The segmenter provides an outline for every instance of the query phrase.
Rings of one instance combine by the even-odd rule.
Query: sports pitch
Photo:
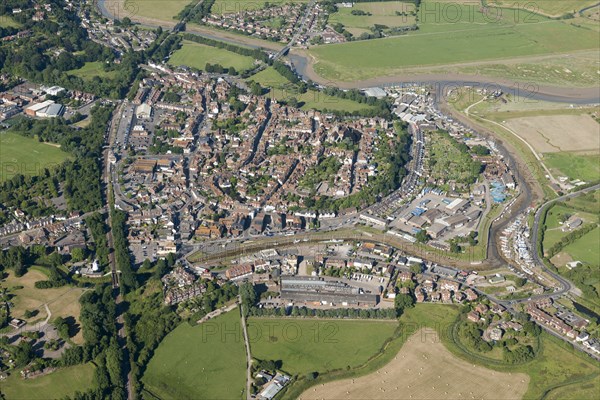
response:
[[[38,175],[46,168],[50,168],[59,164],[69,158],[69,154],[63,151],[58,147],[50,144],[42,143],[34,139],[10,132],[2,132],[0,136],[0,183],[19,173],[27,176]]]
[[[183,65],[201,70],[205,69],[207,63],[214,64],[219,64],[226,68],[233,67],[238,71],[243,71],[252,68],[254,61],[251,57],[241,55],[227,50],[188,41],[184,41],[182,47],[173,53],[169,61],[169,63],[175,66]]]

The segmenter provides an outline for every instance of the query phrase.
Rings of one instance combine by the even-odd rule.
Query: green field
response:
[[[365,104],[358,103],[354,101],[337,97],[327,95],[321,92],[313,90],[309,90],[304,93],[298,93],[294,85],[271,67],[269,67],[248,78],[248,81],[254,81],[258,83],[263,87],[271,89],[267,96],[277,101],[286,100],[294,96],[301,105],[301,109],[305,110],[314,109],[321,110],[344,111],[352,112],[373,108]]]
[[[597,0],[537,0],[530,2],[517,2],[510,0],[488,0],[488,4],[493,6],[510,7],[515,7],[515,4],[530,11],[552,16],[560,16],[567,13],[575,13],[586,7],[597,3]]]
[[[17,28],[21,27],[21,24],[9,16],[7,15],[1,15],[0,18],[0,28]]]
[[[68,396],[73,396],[77,391],[84,392],[93,386],[94,380],[94,366],[90,363],[87,364],[64,368],[58,370],[47,375],[28,380],[23,380],[18,372],[12,374],[4,381],[0,383],[0,393],[4,395],[7,400],[18,399],[37,400],[62,399]]]
[[[542,334],[541,352],[534,360],[523,365],[509,365],[503,366],[482,364],[486,367],[508,372],[523,372],[528,374],[531,379],[525,399],[542,398],[546,391],[552,393],[552,389],[559,387],[564,391],[567,387],[576,391],[584,381],[586,385],[592,385],[595,391],[600,390],[600,368],[579,351],[575,351],[563,341],[547,334]],[[447,332],[457,314],[457,308],[453,306],[430,304],[417,304],[414,309],[410,309],[401,317],[400,322],[407,322],[420,327],[424,326],[433,327],[441,333],[442,341],[446,347],[456,355],[474,363],[479,362],[464,353],[451,339]]]
[[[147,368],[142,380],[147,390],[159,398],[218,399],[230,399],[241,398],[245,387],[246,360],[243,336],[241,332],[239,311],[235,310],[193,328],[187,322],[180,325],[165,338],[157,349]]]
[[[545,224],[547,228],[544,234],[544,248],[548,249],[564,237],[569,234],[569,231],[562,231],[558,218],[562,215],[568,214],[571,215],[575,215],[580,218],[586,223],[598,222],[598,216],[591,213],[585,212],[561,205],[556,205],[551,207],[547,214]]]
[[[171,0],[167,1],[163,0],[108,0],[107,4],[113,3],[116,9],[122,17],[128,17],[133,19],[136,17],[145,17],[163,21],[174,22],[174,17],[189,4],[194,0]]]
[[[570,255],[571,258],[575,261],[581,261],[596,267],[600,267],[600,253],[599,249],[600,239],[600,229],[596,228],[584,235],[575,242],[564,247],[562,251]]]
[[[204,70],[207,63],[214,64],[219,64],[226,68],[233,67],[238,71],[244,71],[252,68],[254,63],[253,57],[244,56],[227,50],[188,41],[184,41],[182,47],[173,53],[169,61],[170,65],[178,66],[183,65],[201,70]]]
[[[423,1],[419,18],[419,30],[400,37],[317,46],[310,49],[309,54],[316,58],[315,71],[322,77],[334,80],[349,81],[373,78],[392,74],[408,67],[457,63],[510,58],[525,56],[559,53],[577,50],[598,48],[597,32],[573,26],[563,21],[553,20],[536,14],[532,19],[530,13],[517,10],[501,15],[498,21],[486,17],[479,11],[473,13],[473,6],[462,5],[459,9],[454,3],[450,9],[446,3],[438,3],[431,1]],[[431,13],[423,13],[425,9],[435,11]]]
[[[324,372],[329,370],[342,369],[348,366],[355,367],[364,363],[373,355],[377,354],[384,342],[393,335],[398,325],[395,321],[367,321],[319,320],[255,318],[249,320],[248,332],[251,339],[251,351],[254,358],[271,360],[282,360],[283,364],[282,369],[293,374],[304,374],[314,371]]]
[[[2,164],[0,172],[0,182],[3,182],[18,173],[29,176],[36,175],[42,172],[44,168],[48,168],[60,164],[70,157],[68,154],[57,147],[49,144],[41,143],[34,139],[10,132],[0,132],[0,160],[2,160]]]
[[[368,31],[376,24],[387,26],[391,28],[396,27],[412,25],[415,23],[416,17],[407,15],[403,16],[396,15],[396,12],[402,12],[409,13],[415,10],[414,4],[395,1],[391,2],[379,2],[357,3],[351,8],[338,7],[338,11],[329,16],[328,23],[332,24],[339,23],[343,24],[346,30],[357,36],[364,32]],[[352,10],[359,10],[372,15],[353,15]]]
[[[86,80],[90,80],[96,76],[103,78],[114,78],[116,75],[116,71],[105,71],[102,62],[86,62],[82,68],[68,71],[67,73],[71,75],[79,77]]]
[[[577,179],[588,182],[596,181],[600,181],[600,155],[583,155],[564,152],[560,152],[556,153],[548,153],[544,154],[544,161],[551,170],[556,170],[563,175],[568,177],[572,180]]]

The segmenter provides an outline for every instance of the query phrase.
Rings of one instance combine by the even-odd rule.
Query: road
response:
[[[539,207],[535,214],[534,221],[532,228],[532,244],[536,247],[534,252],[533,250],[533,257],[536,264],[561,284],[562,288],[555,292],[554,295],[561,295],[571,291],[572,285],[569,281],[547,267],[543,261],[539,249],[539,230],[541,221],[548,207],[557,202],[558,202],[600,189],[600,184],[599,184],[578,191],[567,194],[551,200]]]
[[[243,332],[245,345],[246,355],[247,368],[246,373],[246,399],[250,400],[253,398],[251,393],[252,375],[251,366],[252,368],[252,359],[247,328],[246,321],[243,308],[243,303],[240,295],[238,295],[238,301],[240,305],[240,312],[241,324]]]

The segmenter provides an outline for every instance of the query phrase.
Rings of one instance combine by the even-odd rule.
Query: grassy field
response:
[[[46,280],[49,278],[42,271],[42,267],[34,267],[30,268],[26,274],[19,278],[15,277],[13,273],[9,272],[7,277],[0,282],[0,288],[8,288],[10,293],[17,295],[11,300],[15,306],[11,309],[11,316],[17,318],[24,319],[29,322],[38,321],[42,321],[47,317],[47,313],[44,304],[47,304],[52,315],[51,320],[59,316],[64,318],[69,317],[73,317],[78,324],[80,309],[79,298],[84,290],[80,288],[65,286],[59,288],[43,289],[36,289],[34,285],[36,281]],[[39,310],[38,314],[28,320],[23,316],[26,310]],[[82,343],[82,334],[80,330],[73,339],[77,343]],[[24,287],[20,289],[10,289],[20,286]]]
[[[204,70],[207,63],[214,64],[219,64],[226,68],[233,67],[238,71],[243,71],[253,68],[254,61],[251,57],[243,56],[227,50],[188,41],[184,41],[183,46],[172,55],[169,61],[170,64],[176,66],[184,65],[202,70]]]
[[[537,14],[532,21],[530,13],[518,10],[501,16],[497,21],[473,9],[472,5],[448,8],[444,4],[431,1],[423,1],[419,18],[419,30],[400,37],[319,46],[311,48],[308,53],[316,59],[315,71],[324,78],[342,81],[348,81],[365,79],[392,74],[408,67],[460,63],[556,53],[586,49],[595,49],[597,45],[597,32],[573,26],[563,21],[551,20]],[[421,10],[435,10],[430,13],[425,13]]]
[[[309,90],[304,93],[298,93],[295,86],[271,67],[269,67],[247,79],[250,81],[254,81],[258,83],[262,86],[270,89],[268,96],[273,99],[280,101],[295,97],[301,105],[301,109],[307,110],[312,109],[322,110],[345,111],[353,112],[372,108],[373,107],[350,100],[327,95],[323,93],[313,90]]]
[[[142,17],[149,18],[161,21],[173,22],[175,16],[189,4],[194,0],[111,0],[106,0],[105,7],[119,19],[126,17],[133,19],[136,17]]]
[[[596,181],[600,180],[600,155],[583,155],[564,152],[558,153],[549,153],[544,155],[544,161],[551,171],[556,171],[556,176],[567,176],[570,180],[579,179],[588,182]]]
[[[233,311],[195,327],[184,322],[166,337],[155,352],[142,379],[147,390],[160,398],[170,398],[241,399],[245,386],[245,376],[246,360],[238,310]]]
[[[598,250],[598,246],[600,243],[600,229],[597,228],[584,235],[575,242],[564,247],[563,252],[569,254],[572,259],[575,260],[584,262],[593,266],[600,267],[600,253]]]
[[[254,358],[282,360],[283,364],[282,369],[293,374],[304,374],[314,371],[324,372],[329,370],[342,369],[348,366],[355,367],[362,364],[379,351],[385,340],[392,336],[398,325],[395,321],[360,321],[281,319],[268,319],[254,318],[249,320],[248,332],[251,339],[251,351]]]
[[[273,4],[285,3],[292,2],[289,0],[216,0],[211,9],[211,14],[221,14],[236,13],[242,11],[250,11],[264,8],[266,3]],[[309,0],[293,0],[293,2],[298,3],[306,2]]]
[[[17,28],[21,27],[21,24],[9,16],[7,15],[1,15],[0,18],[0,28]]]
[[[570,348],[561,340],[546,334],[542,334],[541,352],[536,359],[523,365],[488,366],[499,371],[517,373],[526,373],[530,378],[528,389],[524,397],[526,399],[541,398],[547,391],[551,391],[557,387],[577,389],[583,382],[594,385],[595,390],[600,390],[600,368],[590,361],[588,357]],[[411,309],[401,317],[401,322],[407,322],[416,327],[434,327],[441,337],[444,345],[454,354],[476,364],[479,363],[467,355],[459,348],[452,341],[448,331],[457,315],[457,308],[453,306],[430,304],[417,304],[415,308]]]
[[[86,62],[82,68],[68,71],[67,73],[81,78],[86,80],[90,80],[96,76],[103,78],[114,78],[116,74],[116,71],[106,71],[104,70],[102,62]]]
[[[29,176],[33,175],[37,175],[42,172],[44,168],[49,168],[55,165],[60,164],[69,158],[69,154],[63,151],[59,148],[53,145],[42,143],[34,139],[10,132],[0,132],[0,159],[2,163],[0,171],[0,182],[7,180],[18,173]]]
[[[587,213],[576,210],[570,207],[566,207],[561,205],[554,205],[548,212],[546,218],[546,223],[547,229],[544,234],[544,249],[548,249],[569,233],[561,230],[562,225],[560,225],[558,218],[563,214],[575,215],[580,218],[586,223],[598,222],[598,216],[591,213]]]
[[[597,0],[536,0],[532,2],[517,2],[510,0],[488,0],[488,4],[493,6],[508,7],[515,7],[515,4],[527,10],[549,16],[561,16],[567,13],[575,13],[586,7],[597,3]]]
[[[302,399],[367,399],[411,398],[436,399],[461,398],[466,392],[474,398],[515,399],[521,398],[527,389],[529,378],[523,373],[496,372],[487,368],[469,363],[453,355],[442,343],[437,333],[430,328],[419,331],[410,337],[392,361],[379,370],[366,376],[332,382],[303,393]]]
[[[87,364],[64,368],[58,370],[47,375],[28,380],[21,379],[20,374],[14,373],[0,384],[0,391],[7,399],[22,400],[20,399],[35,400],[62,399],[68,396],[73,396],[77,391],[84,392],[93,385],[95,367],[90,363]]]
[[[379,2],[357,3],[351,8],[338,7],[338,11],[329,16],[328,23],[332,24],[339,23],[343,24],[346,29],[356,36],[368,31],[376,24],[388,26],[388,28],[413,25],[417,17],[408,15],[398,16],[396,12],[405,13],[409,13],[415,10],[414,4],[394,1],[392,2]],[[353,15],[352,10],[359,10],[372,15]]]

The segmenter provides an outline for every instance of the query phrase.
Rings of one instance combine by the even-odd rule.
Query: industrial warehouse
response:
[[[318,303],[322,305],[334,305],[374,306],[378,303],[379,295],[364,292],[361,288],[351,286],[346,283],[338,281],[326,280],[320,277],[308,277],[286,276],[281,278],[281,299],[295,302]]]

